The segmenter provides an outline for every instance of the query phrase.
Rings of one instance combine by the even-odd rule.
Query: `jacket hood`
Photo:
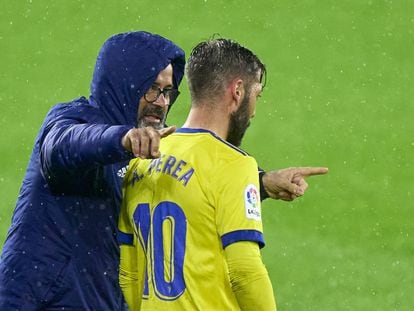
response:
[[[171,63],[173,67],[173,84],[177,89],[184,75],[185,55],[183,50],[172,42],[158,35],[140,31],[123,33],[112,36],[103,45],[98,55],[91,85],[91,95],[90,100],[93,105],[98,106],[109,123],[114,124],[136,126],[139,100],[151,86],[161,71]]]

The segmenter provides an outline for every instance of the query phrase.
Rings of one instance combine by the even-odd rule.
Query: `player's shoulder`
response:
[[[134,173],[137,169],[138,166],[140,162],[140,158],[133,158],[135,159],[131,159],[127,167],[127,169],[126,173],[124,177],[124,181],[127,185],[130,179],[133,178],[134,174]]]
[[[188,163],[193,167],[198,178],[202,179],[203,183],[216,184],[218,180],[223,179],[223,175],[230,175],[224,179],[248,175],[257,175],[257,163],[255,159],[242,150],[227,142],[209,130],[203,129],[178,128],[175,133],[165,138],[166,144],[161,143],[160,148],[162,153],[164,152],[173,154],[176,158],[181,159]]]
[[[193,141],[196,142],[197,146],[201,149],[206,149],[213,154],[213,151],[217,152],[221,155],[225,155],[236,157],[238,158],[248,156],[246,152],[239,148],[224,140],[213,132],[209,130],[205,129],[197,128],[178,128],[175,133],[178,134],[190,134],[187,136],[193,137]]]
[[[60,119],[72,119],[77,120],[78,123],[82,123],[97,122],[101,121],[102,117],[100,111],[94,106],[90,104],[88,100],[84,97],[80,97],[69,102],[63,103],[59,103],[51,107],[47,114],[46,119],[55,122]]]

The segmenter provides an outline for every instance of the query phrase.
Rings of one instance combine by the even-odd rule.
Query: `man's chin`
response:
[[[138,123],[138,128],[147,127],[152,127],[156,129],[161,129],[165,127],[163,123],[161,122],[153,122],[145,120],[140,120]]]

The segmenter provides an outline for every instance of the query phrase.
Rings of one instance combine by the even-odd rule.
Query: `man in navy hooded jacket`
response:
[[[185,62],[184,52],[172,42],[162,37],[144,32],[131,32],[113,36],[106,41],[99,53],[91,86],[91,95],[89,99],[82,97],[69,103],[56,105],[48,113],[37,137],[13,216],[11,226],[4,246],[0,263],[0,310],[119,310],[123,308],[122,293],[118,283],[119,251],[116,240],[117,223],[121,199],[122,178],[129,160],[135,156],[146,157],[156,157],[160,136],[169,134],[174,129],[168,128],[158,132],[150,128],[134,128],[145,124],[138,124],[148,111],[141,108],[141,102],[149,103],[164,95],[164,100],[169,94],[155,83],[166,68],[172,68],[172,84],[168,90],[177,89],[183,77]],[[262,198],[268,196],[278,199],[291,200],[304,193],[307,187],[304,177],[325,172],[324,168],[292,168],[260,174],[264,183],[261,190]],[[147,117],[161,127],[167,113],[164,109],[164,114],[150,111]],[[152,92],[155,97],[150,99],[146,96]],[[175,98],[170,98],[168,110]]]
[[[183,50],[170,41],[158,36],[143,32],[131,32],[113,36],[106,41],[99,54],[92,81],[90,98],[81,97],[69,103],[56,105],[49,112],[38,135],[13,216],[11,225],[3,250],[0,266],[0,310],[42,310],[63,308],[73,310],[120,310],[122,305],[122,295],[118,282],[119,251],[116,240],[117,222],[121,198],[122,180],[127,164],[134,154],[124,149],[121,138],[131,134],[130,130],[137,125],[138,103],[156,79],[159,73],[171,63],[173,70],[173,87],[178,88],[183,76],[185,57]],[[132,150],[139,154],[145,154],[145,150]]]

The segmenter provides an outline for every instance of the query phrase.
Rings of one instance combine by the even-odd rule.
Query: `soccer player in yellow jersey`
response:
[[[187,76],[192,102],[191,110],[183,127],[162,141],[160,148],[161,157],[151,160],[133,159],[124,180],[124,197],[119,224],[121,248],[120,282],[130,310],[275,310],[276,306],[271,283],[266,269],[262,262],[260,250],[264,245],[257,166],[255,159],[238,149],[245,131],[255,113],[256,102],[262,91],[262,79],[265,74],[265,66],[251,51],[233,41],[225,39],[213,39],[199,44],[192,51],[187,67]],[[149,101],[166,101],[162,80],[157,87],[144,98]]]

